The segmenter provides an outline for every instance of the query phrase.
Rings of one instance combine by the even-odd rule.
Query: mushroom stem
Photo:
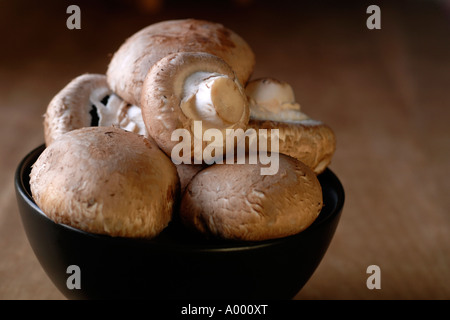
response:
[[[215,109],[220,118],[227,122],[232,123],[238,122],[242,115],[244,108],[245,102],[242,95],[239,90],[239,89],[234,81],[227,77],[217,77],[213,82],[211,88],[211,99]]]
[[[248,83],[245,89],[250,102],[250,119],[295,122],[309,120],[309,116],[302,112],[300,104],[296,102],[294,92],[291,86],[287,83],[271,78],[260,78],[252,81]]]
[[[226,76],[214,73],[197,72],[186,79],[184,93],[185,96],[180,106],[184,114],[191,119],[205,121],[205,128],[214,127],[218,129],[228,126],[239,121],[244,111],[246,103],[245,97],[234,80]]]

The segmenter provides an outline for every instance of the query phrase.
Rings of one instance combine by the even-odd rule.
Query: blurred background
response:
[[[290,83],[304,112],[330,125],[337,136],[337,150],[330,168],[339,176],[346,190],[346,201],[341,221],[329,250],[315,274],[295,299],[450,299],[450,175],[450,7],[450,1],[288,1],[234,0],[212,1],[137,0],[65,1],[18,1],[0,0],[0,290],[0,299],[64,299],[47,277],[34,256],[21,225],[14,193],[13,181],[14,171],[22,157],[43,142],[42,116],[51,98],[72,79],[83,73],[105,73],[111,57],[125,39],[145,26],[163,20],[185,18],[205,19],[221,23],[241,35],[255,51],[256,63],[253,78],[268,76]],[[68,30],[66,8],[74,3],[81,8],[81,30]],[[381,8],[381,30],[368,30],[366,8],[373,3]],[[379,265],[381,272],[381,289],[369,290],[366,285],[368,265]]]

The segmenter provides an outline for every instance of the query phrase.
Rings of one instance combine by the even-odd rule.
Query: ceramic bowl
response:
[[[15,186],[20,215],[29,242],[36,256],[49,278],[68,299],[292,299],[311,277],[324,256],[334,235],[344,204],[344,190],[337,176],[329,169],[318,176],[323,190],[324,206],[319,216],[311,226],[299,234],[279,239],[259,242],[245,242],[210,240],[189,233],[175,222],[170,225],[155,239],[138,239],[113,237],[85,232],[66,225],[55,223],[46,216],[33,201],[29,186],[29,175],[31,167],[46,146],[42,145],[28,153],[16,168]]]

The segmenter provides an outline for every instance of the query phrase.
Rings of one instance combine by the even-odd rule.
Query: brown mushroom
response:
[[[140,108],[134,105],[129,104],[113,92],[108,86],[105,75],[97,74],[84,74],[75,78],[71,81],[59,92],[52,99],[47,108],[44,118],[44,132],[46,145],[50,145],[52,142],[63,134],[75,129],[92,126],[105,126],[116,125],[129,131],[135,132],[143,135],[147,135],[146,129],[143,122]]]
[[[249,118],[248,102],[243,88],[228,64],[218,57],[207,53],[180,52],[166,56],[155,64],[148,73],[142,88],[141,106],[143,118],[149,134],[155,140],[162,150],[174,160],[172,152],[173,148],[181,143],[178,137],[173,137],[177,129],[185,130],[189,135],[188,148],[181,148],[184,154],[180,157],[189,164],[192,158],[196,164],[204,163],[203,152],[208,146],[218,153],[211,152],[211,161],[221,158],[226,153],[226,140],[230,133],[242,128],[241,133],[236,135],[238,140],[242,138]],[[219,139],[203,139],[209,128],[220,133]]]
[[[296,159],[283,154],[279,154],[279,171],[273,175],[261,176],[260,170],[261,164],[249,164],[247,160],[244,164],[215,164],[199,172],[188,185],[181,200],[180,211],[181,221],[190,228],[208,236],[234,240],[257,241],[284,237],[298,233],[304,230],[313,223],[319,214],[323,204],[321,186],[316,176],[310,168]]]
[[[271,78],[260,78],[249,82],[246,87],[246,93],[248,97],[250,108],[250,118],[248,127],[257,130],[264,129],[268,130],[279,129],[279,152],[289,155],[303,162],[307,165],[317,174],[322,173],[331,162],[336,146],[336,142],[335,135],[331,128],[322,122],[311,118],[301,111],[300,105],[295,101],[295,97],[292,88],[288,83]],[[270,150],[270,137],[268,137],[267,150]]]
[[[175,166],[153,141],[137,134],[113,127],[86,127],[71,131],[63,135],[46,148],[32,167],[30,178],[30,188],[35,202],[48,217],[57,223],[65,224],[92,233],[126,237],[156,237],[171,221],[173,208],[179,193],[179,182]]]
[[[234,32],[220,24],[202,20],[190,19],[164,21],[147,26],[127,39],[114,54],[108,67],[107,74],[108,82],[114,92],[135,105],[140,105],[141,87],[148,72],[155,63],[169,54],[177,52],[205,52],[218,56],[227,62],[235,71],[240,82],[245,85],[254,69],[255,57],[253,51],[244,39]]]

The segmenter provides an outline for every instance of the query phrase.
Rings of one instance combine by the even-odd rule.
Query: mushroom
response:
[[[245,85],[253,70],[255,62],[254,53],[246,41],[236,33],[220,24],[202,20],[190,19],[164,21],[150,25],[142,29],[127,39],[114,54],[108,66],[107,77],[110,87],[123,98],[133,104],[140,105],[141,88],[145,78],[152,65],[169,54],[177,52],[206,52],[217,56],[223,59],[232,67],[241,83]]]
[[[296,159],[283,154],[279,154],[279,171],[274,175],[261,176],[260,172],[261,164],[249,164],[247,160],[244,164],[214,164],[199,172],[188,185],[181,200],[180,209],[180,219],[185,226],[206,236],[232,240],[259,241],[284,237],[299,233],[312,224],[320,213],[323,203],[321,186],[316,176],[310,168]]]
[[[175,166],[153,141],[135,133],[114,127],[87,127],[71,131],[63,135],[46,148],[33,165],[30,176],[30,186],[33,198],[44,214],[57,223],[65,224],[88,232],[113,236],[152,238],[159,234],[172,219],[172,212],[178,196],[179,182]]]
[[[330,127],[320,121],[312,119],[301,111],[301,107],[295,100],[293,89],[288,83],[271,78],[261,78],[250,81],[245,88],[248,97],[250,108],[250,118],[248,127],[256,130],[263,129],[271,130],[272,129],[279,129],[279,152],[289,155],[303,162],[307,165],[317,174],[322,173],[330,163],[336,147],[336,141],[334,133]],[[268,150],[270,150],[270,143],[268,143]]]
[[[218,57],[207,53],[195,52],[181,52],[168,55],[156,63],[150,70],[144,82],[142,89],[141,105],[143,118],[149,134],[166,154],[177,164],[181,162],[190,163],[192,158],[197,165],[204,162],[210,164],[224,156],[226,150],[226,140],[237,131],[235,135],[238,141],[242,139],[249,117],[248,101],[244,90],[230,66],[224,61]],[[182,160],[175,162],[171,150],[184,142]],[[189,140],[180,142],[178,138],[173,136],[177,129],[183,130],[189,134]],[[205,139],[205,135],[210,131],[217,133],[216,139]],[[211,151],[208,162],[202,157],[207,146]]]
[[[63,134],[72,130],[92,126],[105,126],[116,125],[129,131],[135,132],[142,135],[147,135],[145,126],[143,122],[140,108],[126,102],[112,91],[108,86],[105,75],[97,74],[84,74],[75,78],[66,85],[58,94],[54,96],[47,108],[44,118],[44,133],[46,145],[49,145]]]

